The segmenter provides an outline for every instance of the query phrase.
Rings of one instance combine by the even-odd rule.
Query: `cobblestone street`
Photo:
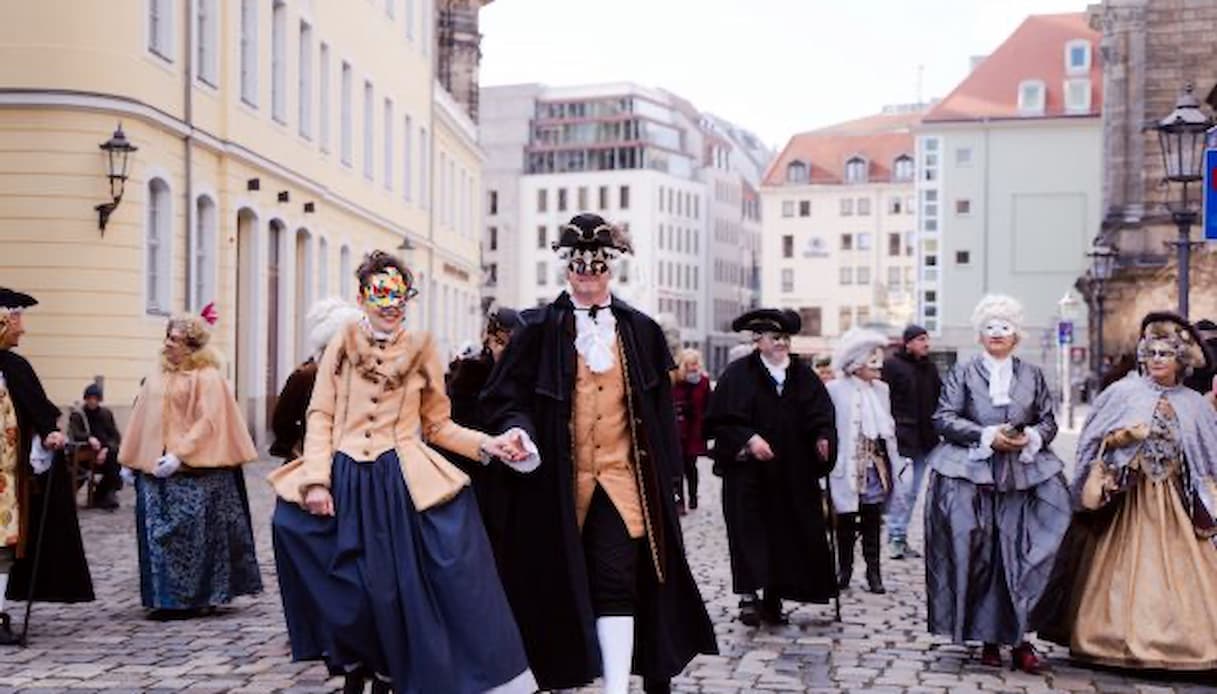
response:
[[[675,682],[675,691],[717,693],[764,691],[941,692],[1033,692],[1056,691],[1120,693],[1217,692],[1203,676],[1185,680],[1144,678],[1074,666],[1060,648],[1047,648],[1052,672],[1040,677],[980,667],[968,649],[953,646],[924,632],[923,567],[917,560],[885,561],[886,596],[863,593],[859,576],[842,601],[843,623],[833,623],[831,606],[798,607],[785,627],[752,629],[735,622],[736,598],[731,594],[725,535],[718,507],[718,480],[709,474],[708,461],[703,461],[703,506],[686,518],[688,552],[718,633],[722,655],[698,658]],[[36,605],[30,648],[0,650],[0,691],[40,690],[299,692],[333,691],[338,685],[319,665],[290,663],[277,592],[269,535],[270,493],[261,479],[271,464],[261,463],[247,469],[259,554],[268,591],[260,597],[242,599],[213,617],[186,622],[157,623],[146,619],[140,606],[131,495],[125,491],[122,509],[115,513],[82,509],[81,518],[99,600],[91,605]],[[1068,458],[1072,440],[1060,442],[1058,451]],[[23,606],[17,602],[8,611],[19,616]],[[913,538],[920,545],[920,528]]]

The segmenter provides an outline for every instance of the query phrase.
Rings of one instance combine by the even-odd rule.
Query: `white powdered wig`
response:
[[[1010,323],[1014,328],[1017,334],[1021,336],[1024,323],[1024,313],[1022,304],[1016,299],[1007,295],[991,294],[983,297],[977,305],[972,315],[972,322],[977,333],[982,333],[989,322],[995,320],[1000,320]]]
[[[314,356],[319,356],[331,339],[346,325],[359,319],[363,312],[353,303],[337,297],[329,297],[314,302],[306,316],[306,323],[308,327],[308,346]]]
[[[832,366],[834,370],[850,374],[866,364],[877,349],[888,345],[888,339],[883,335],[873,330],[856,328],[850,330],[842,336],[833,354]]]

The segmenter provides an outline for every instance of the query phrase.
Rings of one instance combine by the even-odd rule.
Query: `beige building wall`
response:
[[[354,299],[353,271],[363,254],[376,248],[399,252],[418,273],[423,294],[406,319],[413,329],[443,324],[446,341],[476,337],[476,320],[446,322],[431,287],[476,299],[481,158],[468,124],[433,116],[437,94],[431,70],[430,2],[414,3],[418,16],[388,15],[383,3],[286,2],[250,1],[243,16],[243,0],[100,2],[49,1],[6,4],[0,12],[0,235],[0,284],[34,294],[42,303],[30,312],[21,352],[31,359],[56,403],[70,404],[95,376],[105,380],[107,401],[122,413],[155,360],[166,316],[216,301],[220,317],[214,336],[255,433],[263,432],[268,405],[293,367],[305,357],[303,313],[314,299],[335,293]],[[102,235],[93,206],[109,200],[105,157],[99,148],[119,123],[134,146],[125,194]],[[465,228],[431,224],[440,151],[456,173],[457,196],[448,203]],[[256,78],[243,82],[242,53],[256,56]],[[343,101],[343,64],[349,66],[349,106]],[[160,256],[153,249],[154,231],[163,234]]]

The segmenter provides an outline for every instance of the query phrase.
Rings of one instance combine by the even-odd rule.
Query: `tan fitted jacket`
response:
[[[371,340],[357,323],[349,325],[328,344],[320,362],[308,412],[303,457],[274,471],[269,478],[279,497],[301,505],[306,488],[313,485],[330,486],[333,454],[340,451],[357,461],[373,461],[387,451],[396,449],[407,488],[419,512],[453,499],[469,482],[468,476],[430,447],[430,443],[476,461],[486,434],[456,425],[450,418],[450,403],[445,391],[442,364],[430,333],[399,332],[393,340],[381,345]]]

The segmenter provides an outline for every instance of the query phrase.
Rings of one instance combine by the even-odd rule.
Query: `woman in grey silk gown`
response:
[[[1000,645],[1012,645],[1012,667],[1035,673],[1042,664],[1024,634],[1033,630],[1028,617],[1045,589],[1057,550],[1070,522],[1070,501],[1060,459],[1048,448],[1057,433],[1050,392],[1041,369],[1011,356],[1018,342],[1023,308],[1011,297],[990,295],[981,300],[972,317],[985,353],[956,365],[943,388],[934,422],[944,441],[932,452],[929,461],[932,473],[926,505],[926,569],[929,632],[949,636],[957,643],[982,641],[982,665],[1001,666]]]

